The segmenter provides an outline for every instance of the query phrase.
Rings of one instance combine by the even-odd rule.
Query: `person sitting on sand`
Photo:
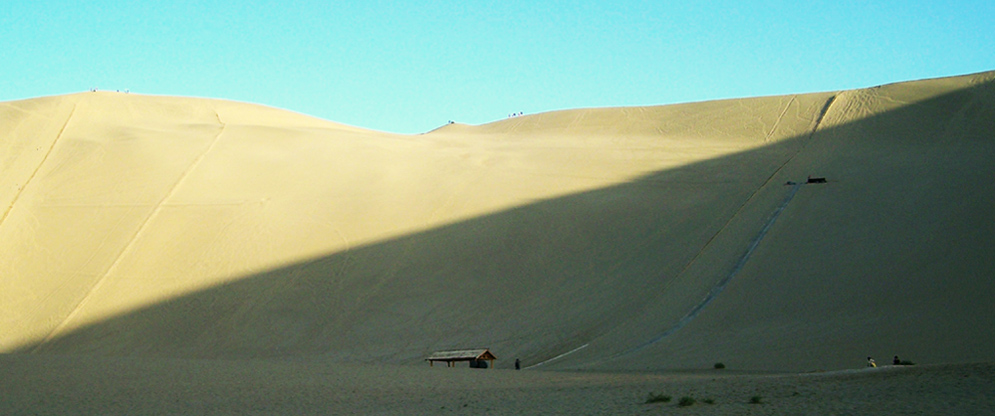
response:
[[[893,357],[893,365],[899,365],[902,363],[897,355]]]
[[[867,367],[876,367],[876,364],[873,358],[871,357],[867,357]]]

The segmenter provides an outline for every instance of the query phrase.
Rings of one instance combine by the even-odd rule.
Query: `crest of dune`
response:
[[[995,72],[854,90],[647,107],[576,109],[515,117],[479,126],[450,124],[422,135],[397,135],[347,126],[273,108],[229,101],[98,92],[0,102],[0,352],[230,358],[321,356],[344,361],[417,363],[431,351],[480,347],[545,368],[628,369],[700,368],[720,361],[739,368],[794,370],[843,368],[864,357],[903,354],[924,363],[990,361],[995,312],[987,298],[995,287],[995,163]],[[826,178],[826,183],[806,184],[808,176]]]

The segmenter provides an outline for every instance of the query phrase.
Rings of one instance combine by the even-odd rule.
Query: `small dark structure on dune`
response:
[[[483,349],[459,350],[439,351],[434,353],[425,359],[430,363],[430,366],[434,366],[435,361],[446,362],[447,367],[455,367],[455,362],[468,361],[471,368],[493,368],[493,361],[497,359],[487,348]]]
[[[824,184],[829,183],[825,177],[814,177],[809,175],[806,181],[802,184]],[[792,181],[788,181],[784,184],[787,186],[793,186],[800,185],[799,183]]]

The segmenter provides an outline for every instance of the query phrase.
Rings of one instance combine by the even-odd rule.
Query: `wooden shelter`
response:
[[[496,358],[487,348],[483,349],[457,350],[441,351],[435,352],[426,359],[430,364],[430,366],[434,366],[434,362],[439,361],[447,363],[447,367],[455,367],[455,363],[461,361],[469,361],[471,367],[479,368],[487,360],[490,364],[489,368],[493,368],[493,363]]]

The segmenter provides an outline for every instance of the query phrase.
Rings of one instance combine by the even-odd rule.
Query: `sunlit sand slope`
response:
[[[340,360],[416,362],[430,350],[489,346],[500,358],[521,357],[526,364],[557,368],[696,368],[719,360],[744,368],[802,369],[848,367],[869,355],[906,354],[922,362],[992,359],[982,346],[992,341],[994,312],[983,299],[992,287],[995,185],[991,184],[995,101],[990,73],[854,91],[720,101],[669,106],[572,110],[512,118],[481,126],[448,125],[422,136],[400,136],[354,128],[265,107],[214,100],[92,93],[0,103],[0,341],[3,351],[221,358],[321,355]],[[826,176],[827,184],[792,186],[809,175]]]

